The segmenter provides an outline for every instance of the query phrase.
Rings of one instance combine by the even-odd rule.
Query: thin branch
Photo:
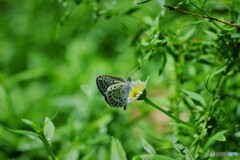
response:
[[[204,15],[194,13],[183,10],[176,8],[166,5],[163,6],[167,8],[168,8],[168,9],[177,11],[187,14],[192,15],[198,17],[204,18],[210,20],[216,21],[230,26],[234,27],[238,29],[240,29],[240,25],[235,24],[231,23],[221,20],[220,20],[216,18],[211,17]]]
[[[173,119],[177,122],[183,124],[196,130],[196,128],[193,124],[183,121],[171,114],[167,111],[157,105],[152,102],[145,96],[143,100],[151,106],[162,112],[168,116]]]

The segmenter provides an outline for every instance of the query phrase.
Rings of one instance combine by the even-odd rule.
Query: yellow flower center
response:
[[[129,98],[133,99],[138,98],[139,95],[140,97],[140,93],[141,95],[145,88],[145,85],[141,83],[139,84],[138,84],[134,86],[133,87],[130,92],[129,94]]]

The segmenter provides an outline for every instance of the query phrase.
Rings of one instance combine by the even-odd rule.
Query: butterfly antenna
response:
[[[128,80],[131,80],[131,76],[137,72],[141,67],[140,65],[128,78]]]

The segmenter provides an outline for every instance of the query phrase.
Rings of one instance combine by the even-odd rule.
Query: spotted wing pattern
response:
[[[124,107],[124,110],[126,110],[126,108],[128,100],[129,93],[131,88],[130,87],[130,83],[132,82],[120,82],[116,84],[114,84],[108,87],[105,98],[108,104],[113,107]]]
[[[96,81],[98,88],[103,95],[106,96],[106,94],[108,87],[109,87],[114,84],[116,84],[121,82],[125,82],[127,81],[119,77],[104,75],[100,75],[102,76],[98,76],[96,79]]]

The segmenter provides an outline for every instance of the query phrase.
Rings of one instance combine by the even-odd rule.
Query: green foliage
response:
[[[120,142],[118,142],[120,141],[114,138],[112,138],[111,147],[111,160],[126,160],[126,155],[124,150]]]
[[[240,102],[240,2],[236,1],[182,0],[183,1],[143,0],[132,1],[126,0],[116,1],[98,0],[94,1],[82,0],[74,0],[36,1],[25,0],[20,3],[10,0],[2,0],[0,7],[2,15],[0,21],[1,28],[0,39],[0,149],[0,159],[57,159],[86,160],[131,159],[135,160],[188,159],[217,159],[221,157],[210,157],[210,152],[239,152],[240,142]],[[130,78],[145,80],[149,76],[146,90],[139,100],[128,105],[126,112],[121,109],[111,108],[107,105],[97,88],[95,80],[98,75],[113,75],[127,78],[129,74],[139,66],[142,68]],[[221,159],[234,159],[228,156]]]
[[[42,127],[35,123],[27,119],[22,119],[22,121],[26,124],[30,126],[33,131],[23,130],[18,130],[8,129],[10,132],[20,134],[27,136],[32,136],[36,138],[39,138],[45,146],[48,152],[48,153],[51,157],[51,159],[55,160],[55,156],[53,152],[53,150],[51,146],[51,141],[54,135],[54,132],[55,128],[51,120],[47,117],[46,117],[43,125],[42,126]]]

